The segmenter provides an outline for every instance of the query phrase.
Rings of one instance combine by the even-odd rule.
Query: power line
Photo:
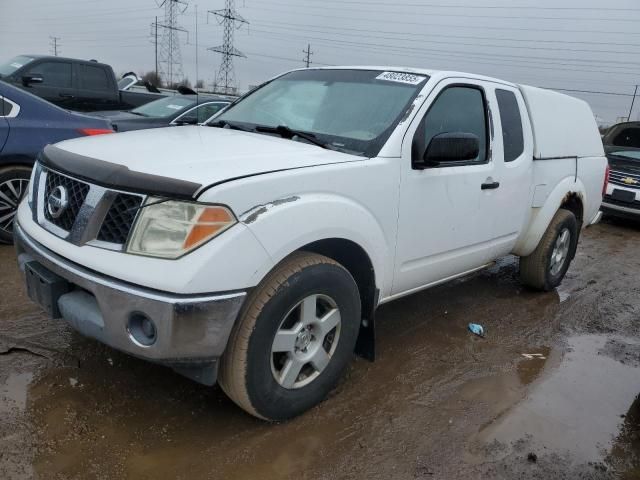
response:
[[[233,62],[233,57],[245,57],[247,56],[234,47],[233,43],[234,33],[235,29],[249,22],[242,17],[235,9],[234,0],[225,0],[225,8],[207,12],[212,14],[218,18],[219,23],[223,25],[224,32],[222,45],[208,48],[208,50],[222,54],[222,60],[216,76],[215,84],[223,86],[224,94],[231,94],[236,92],[237,87]]]
[[[492,14],[490,15],[458,13],[446,13],[407,11],[406,12],[400,11],[395,3],[384,5],[392,8],[392,11],[376,9],[368,7],[366,13],[380,13],[384,15],[400,15],[438,17],[451,17],[499,19],[507,19],[511,20],[516,19],[531,21],[536,20],[541,20],[564,21],[568,20],[577,21],[599,21],[628,22],[635,23],[639,21],[639,18],[603,18],[599,16],[598,18],[580,17],[551,16],[547,17],[541,16],[531,16],[527,14],[526,17],[514,15],[500,15]],[[326,5],[296,5],[292,7],[291,4],[270,0],[269,5],[284,6],[288,12],[295,13],[302,13],[300,12],[291,11],[291,8],[306,9],[317,9],[326,10]],[[359,8],[340,7],[341,12],[352,12],[362,16],[363,9]],[[302,14],[309,14],[308,10]],[[377,6],[384,6],[381,3]],[[311,15],[317,15],[313,12]]]
[[[500,37],[457,35],[446,32],[446,39],[454,38],[476,40],[486,40],[516,42],[523,42],[559,44],[576,44],[587,45],[610,46],[617,46],[640,47],[640,43],[624,43],[614,42],[592,41],[565,40],[555,39],[539,39],[535,38],[531,39]],[[277,21],[263,21],[256,24],[279,28],[283,25],[297,28],[294,29],[303,29],[306,31],[310,28],[315,28],[330,29],[324,33],[347,35],[345,33],[335,33],[332,31],[343,32],[346,30],[342,27],[336,27],[329,25],[323,25],[285,22]],[[415,33],[404,31],[400,32],[396,31],[374,29],[360,29],[349,27],[347,32],[354,32],[384,34],[414,37],[424,40],[425,37],[442,37],[441,33],[431,33],[427,32]],[[588,50],[593,53],[602,52],[599,50]],[[634,52],[621,52],[624,53],[636,53]],[[430,39],[428,43],[433,43]]]
[[[501,25],[493,25],[489,26],[485,25],[454,24],[438,22],[438,23],[421,22],[405,20],[396,20],[385,17],[384,23],[388,24],[411,25],[422,27],[428,26],[432,27],[480,29],[484,31],[488,29],[495,30],[506,30],[540,32],[574,33],[591,35],[595,33],[599,34],[620,35],[640,35],[640,31],[623,31],[619,29],[597,30],[581,28],[581,29],[554,28],[526,27],[513,27]],[[260,6],[252,6],[253,9],[275,12],[279,14],[296,14],[315,17],[339,20],[344,20],[345,16],[330,15],[318,13],[298,12],[292,12],[290,8],[276,8]],[[358,15],[349,19],[352,21],[367,22],[377,24],[381,22],[377,19],[372,19]]]
[[[593,11],[635,11],[640,12],[640,8],[630,8],[586,7],[563,7],[523,6],[515,6],[510,4],[506,6],[490,5],[464,4],[452,5],[448,4],[444,5],[443,4],[411,3],[394,2],[392,7],[410,7],[439,8],[484,9],[502,9],[511,10],[515,9],[538,10],[564,10],[569,11],[573,10],[582,11],[586,10]],[[374,6],[389,6],[389,2],[352,1],[354,0],[323,0],[323,4],[330,3],[366,5],[367,7]]]
[[[299,38],[310,39],[335,45],[347,45],[351,47],[363,46],[375,51],[399,51],[404,52],[409,51],[422,53],[427,52],[431,53],[432,55],[461,56],[465,58],[476,57],[514,61],[525,61],[529,63],[536,60],[543,61],[538,63],[549,64],[547,63],[570,66],[587,66],[592,67],[591,63],[595,61],[583,59],[556,57],[538,56],[529,55],[525,56],[502,53],[473,52],[457,50],[439,49],[435,50],[421,47],[398,46],[381,43],[366,42],[362,42],[316,36],[289,34],[284,34],[270,30],[252,29],[252,32],[256,32],[275,36],[275,38],[285,36],[285,38]],[[598,66],[615,69],[623,69],[627,66],[640,66],[639,62],[620,61],[612,60],[601,60],[596,62]],[[629,73],[638,74],[637,70]]]

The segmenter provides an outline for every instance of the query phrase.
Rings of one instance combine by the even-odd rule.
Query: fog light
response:
[[[132,341],[140,346],[150,346],[156,341],[157,335],[157,330],[153,321],[143,313],[135,312],[130,315],[127,327],[128,332]]]

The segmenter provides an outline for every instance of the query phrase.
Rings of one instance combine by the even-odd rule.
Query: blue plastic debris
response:
[[[484,337],[484,329],[481,325],[472,323],[469,323],[468,328],[469,331],[474,334],[481,337]]]

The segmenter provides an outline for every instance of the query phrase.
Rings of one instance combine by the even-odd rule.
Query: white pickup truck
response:
[[[30,296],[55,318],[62,317],[78,331],[132,355],[167,365],[202,384],[218,383],[239,406],[257,417],[274,421],[290,418],[320,402],[336,384],[355,352],[372,359],[374,351],[374,313],[379,305],[481,269],[506,254],[519,255],[521,280],[533,289],[551,290],[561,282],[575,253],[581,228],[597,220],[607,164],[593,114],[585,102],[557,93],[466,73],[374,67],[293,70],[275,78],[233,104],[208,125],[141,131],[67,141],[45,148],[33,172],[29,194],[19,207],[15,232],[17,253]]]

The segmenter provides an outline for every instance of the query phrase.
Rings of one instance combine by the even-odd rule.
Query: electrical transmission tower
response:
[[[303,61],[305,64],[306,68],[309,68],[310,64],[312,63],[310,59],[312,54],[315,52],[311,51],[310,45],[309,43],[306,50],[303,50],[304,55],[305,53],[305,59],[304,57]]]
[[[58,56],[59,46],[59,41],[61,37],[54,36],[50,36],[51,44],[51,52],[54,56]]]
[[[164,23],[157,26],[163,29],[159,45],[159,73],[162,79],[169,85],[179,82],[183,80],[183,71],[181,53],[178,32],[185,32],[188,34],[187,30],[178,26],[177,19],[178,15],[185,12],[188,4],[182,0],[163,0],[157,6],[165,8]]]
[[[250,23],[239,15],[235,9],[234,0],[225,0],[225,8],[207,12],[216,16],[219,22],[223,27],[224,31],[223,44],[219,46],[207,48],[208,50],[222,54],[222,60],[218,71],[215,78],[214,84],[218,85],[227,94],[235,93],[237,89],[236,81],[233,63],[233,57],[247,57],[233,46],[234,34],[235,29],[240,27],[244,24]]]

